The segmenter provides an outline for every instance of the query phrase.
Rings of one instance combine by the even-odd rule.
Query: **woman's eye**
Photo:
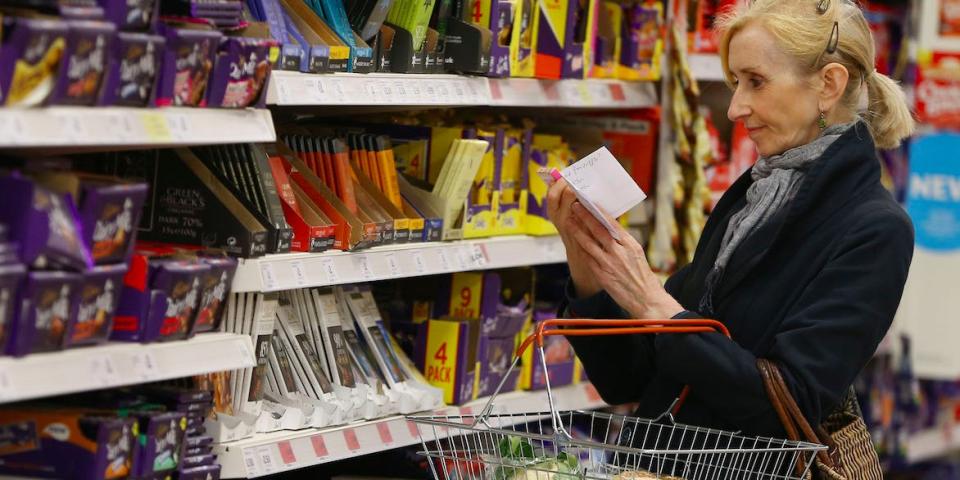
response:
[[[762,86],[763,82],[763,80],[758,78],[750,78],[750,83],[753,88],[758,88]]]

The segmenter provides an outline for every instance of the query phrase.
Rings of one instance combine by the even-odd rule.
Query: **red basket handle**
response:
[[[731,336],[726,326],[717,320],[707,319],[597,319],[553,319],[543,321],[538,324],[534,333],[525,338],[518,348],[517,354],[518,358],[535,342],[538,348],[543,346],[543,337],[548,336],[598,336],[670,333],[709,333],[718,332],[730,338]],[[685,386],[671,412],[676,415],[689,393],[689,386]],[[564,327],[581,327],[546,330],[549,326]]]

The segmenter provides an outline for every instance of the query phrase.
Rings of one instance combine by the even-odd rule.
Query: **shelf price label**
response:
[[[321,268],[325,276],[327,284],[335,284],[339,283],[339,278],[335,263],[333,258],[325,258],[321,260]]]
[[[294,283],[297,287],[307,287],[310,283],[307,272],[305,268],[302,260],[295,260],[290,262],[290,267],[293,273]]]
[[[310,437],[311,443],[315,454],[317,458],[322,458],[327,457],[329,453],[327,448],[322,434],[318,434]]]
[[[262,446],[257,449],[257,456],[260,460],[263,472],[265,474],[273,473],[276,469],[275,463],[269,445],[265,445],[267,446]]]
[[[291,445],[289,441],[280,441],[277,445],[278,449],[280,453],[281,461],[286,465],[291,465],[296,463],[297,461],[295,454]]]
[[[244,464],[247,474],[247,478],[259,475],[260,471],[257,453],[254,448],[243,449],[243,456]]]
[[[139,112],[139,117],[141,125],[148,141],[153,142],[170,142],[173,138],[166,118],[161,113],[144,111],[146,112]]]
[[[376,424],[377,431],[380,439],[383,444],[391,444],[394,442],[392,434],[390,430],[388,422],[383,421]]]
[[[392,277],[398,277],[402,276],[402,270],[396,255],[395,253],[389,253],[384,256],[387,264],[389,275]]]
[[[358,439],[354,428],[348,428],[343,431],[343,435],[346,443],[347,448],[351,451],[356,451],[360,449],[360,444]]]
[[[159,368],[158,363],[152,352],[148,350],[143,350],[134,354],[132,360],[132,364],[135,376],[139,379],[146,382],[157,379],[161,376],[161,372]]]
[[[480,244],[474,244],[472,247],[470,252],[471,256],[471,262],[476,266],[481,268],[486,266],[488,263],[488,258],[485,249],[484,245]]]
[[[441,271],[447,272],[453,270],[452,266],[449,259],[445,248],[438,249],[438,254],[441,266]]]
[[[374,275],[370,267],[368,258],[366,255],[362,255],[355,258],[356,263],[356,267],[361,279],[366,280],[374,280]]]
[[[273,264],[268,262],[264,262],[260,264],[260,271],[263,287],[265,291],[272,291],[277,290],[279,286],[276,273],[275,273]]]
[[[16,390],[15,386],[14,386],[6,369],[0,369],[0,400],[4,400],[10,398]]]
[[[419,251],[415,251],[411,253],[412,261],[413,259],[414,268],[415,272],[419,275],[425,275],[427,270],[425,261],[423,257],[423,252]]]
[[[94,384],[102,386],[115,386],[121,384],[121,378],[116,366],[114,365],[112,357],[104,354],[94,356],[89,360],[88,369]]]

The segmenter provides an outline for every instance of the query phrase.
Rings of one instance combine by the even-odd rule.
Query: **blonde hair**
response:
[[[850,0],[755,0],[718,18],[717,26],[721,33],[720,52],[724,73],[729,83],[733,84],[733,77],[729,67],[729,45],[733,36],[748,25],[755,23],[764,27],[774,36],[780,48],[795,59],[799,72],[806,74],[815,73],[830,62],[843,65],[849,73],[849,80],[839,104],[851,112],[856,112],[860,99],[860,87],[865,84],[867,88],[867,111],[862,114],[878,147],[886,149],[897,147],[903,139],[909,137],[915,129],[915,123],[902,90],[894,80],[874,70],[875,46],[869,26],[860,8]],[[836,49],[832,53],[827,50],[833,38],[835,21],[837,25]],[[828,7],[820,14],[821,4]]]

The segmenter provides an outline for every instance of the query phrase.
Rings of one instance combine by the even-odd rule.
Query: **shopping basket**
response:
[[[730,336],[724,325],[714,320],[594,320],[564,319],[545,321],[519,346],[517,356],[483,409],[477,415],[411,416],[407,418],[417,424],[423,449],[420,454],[426,456],[433,476],[438,480],[459,479],[524,480],[528,479],[557,480],[590,479],[630,480],[649,478],[700,480],[705,479],[806,479],[816,453],[827,448],[817,444],[753,436],[675,423],[673,415],[686,394],[686,389],[669,410],[655,420],[587,411],[558,411],[550,384],[543,347],[543,336],[560,335],[570,336],[718,332]],[[544,370],[549,411],[530,413],[496,413],[496,399],[509,375],[518,366],[522,353],[533,344],[540,350],[541,366]]]

